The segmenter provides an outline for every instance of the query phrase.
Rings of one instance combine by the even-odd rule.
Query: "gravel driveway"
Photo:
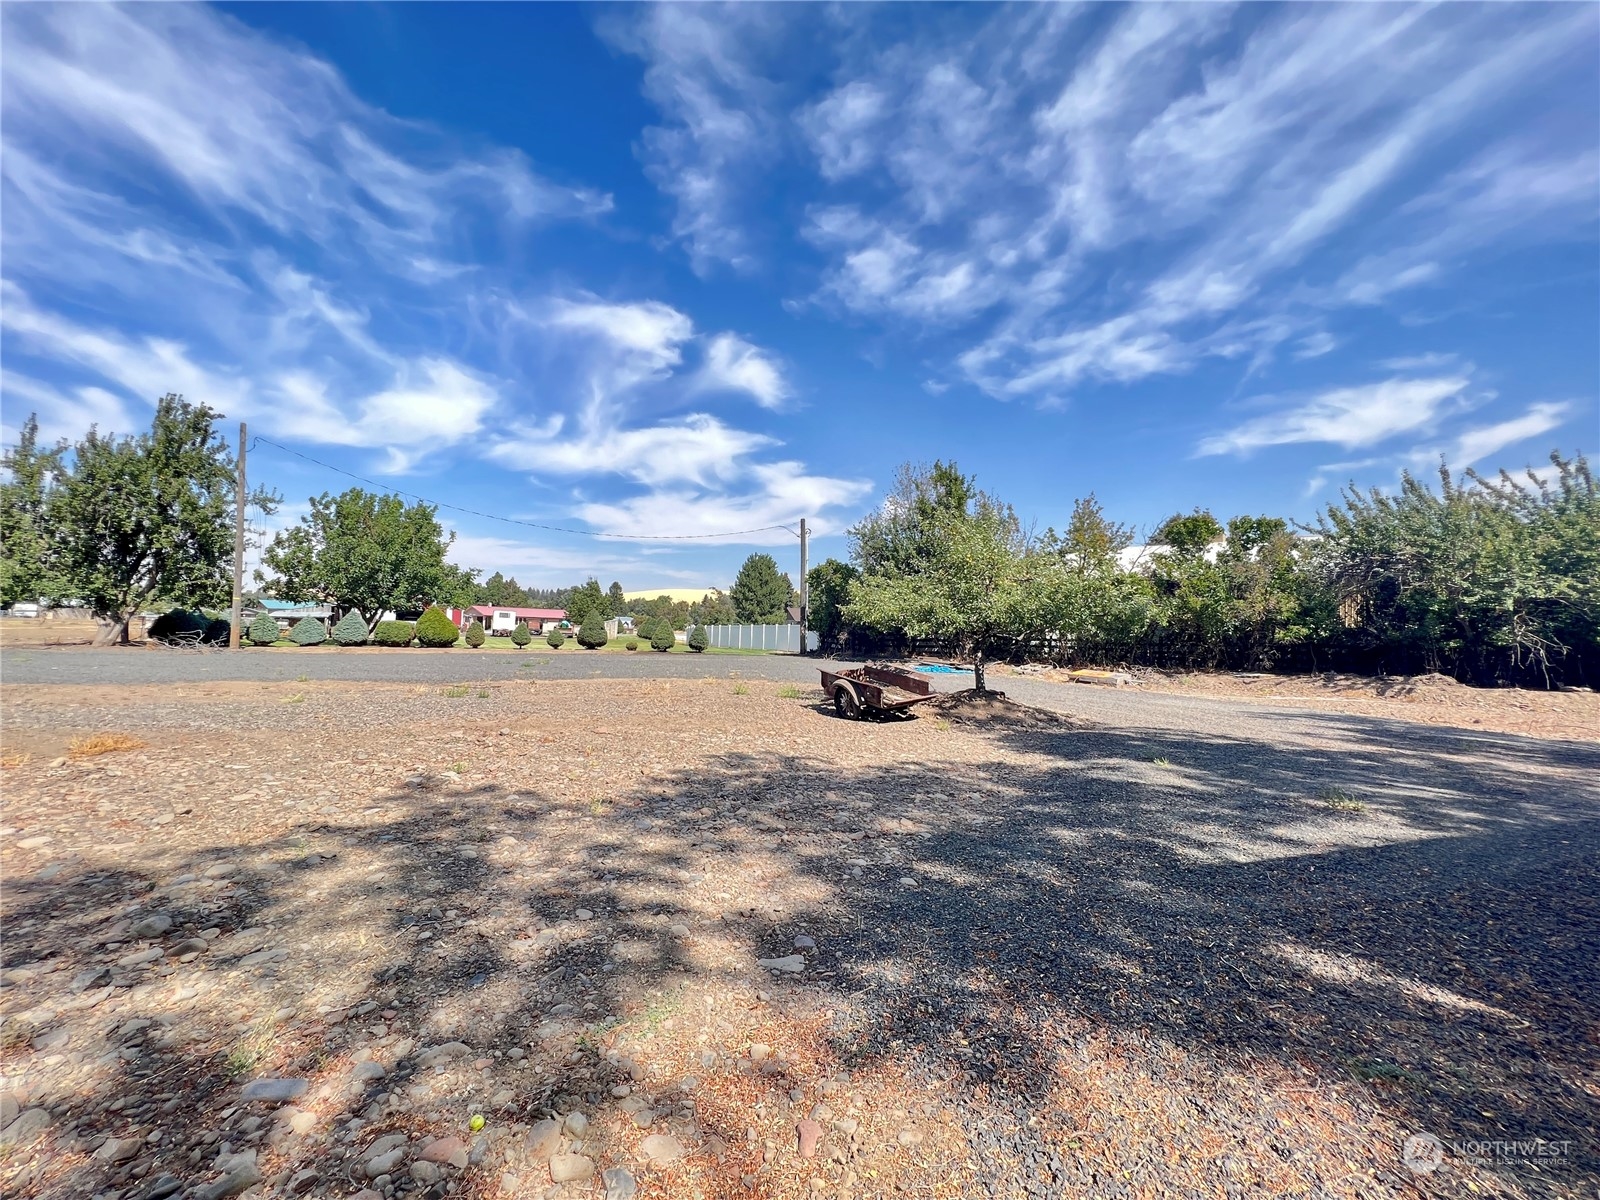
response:
[[[85,764],[33,762],[6,773],[7,1082],[65,1154],[36,1170],[12,1153],[10,1193],[139,1195],[135,1181],[164,1172],[198,1187],[225,1171],[215,1147],[252,1148],[272,1186],[343,1197],[382,1138],[406,1135],[385,1195],[422,1197],[453,1176],[422,1167],[436,1137],[463,1137],[473,1111],[491,1122],[461,1178],[469,1194],[546,1194],[553,1176],[526,1145],[538,1119],[580,1112],[592,1124],[559,1146],[595,1169],[631,1171],[642,1196],[1219,1196],[1592,1195],[1599,1178],[1600,747],[1288,709],[1007,679],[1011,696],[1071,714],[1058,725],[967,724],[958,709],[895,722],[839,722],[812,687],[816,662],[776,657],[574,655],[222,655],[52,651],[4,655],[7,742],[117,728],[152,746]],[[239,1101],[248,1074],[307,1077],[313,1098],[269,1114]],[[1437,1173],[1413,1175],[1398,1148],[1414,1132],[1446,1143]],[[370,688],[316,682],[318,673],[366,670],[406,675]],[[242,1076],[230,1046],[280,1029]],[[143,940],[131,927],[153,912],[174,924]],[[15,687],[19,681],[69,679],[113,688]],[[284,678],[225,683],[227,672],[280,670]],[[798,974],[756,967],[797,955]]]

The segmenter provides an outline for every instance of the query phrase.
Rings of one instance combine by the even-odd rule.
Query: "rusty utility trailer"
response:
[[[906,672],[871,665],[836,673],[824,669],[820,670],[822,689],[831,696],[837,713],[842,717],[859,719],[871,713],[885,713],[904,710],[933,698],[934,693],[928,681]]]

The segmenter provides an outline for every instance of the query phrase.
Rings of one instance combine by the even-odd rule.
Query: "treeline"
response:
[[[1440,672],[1476,685],[1595,686],[1600,680],[1600,494],[1587,460],[1552,454],[1550,471],[1455,476],[1441,464],[1437,489],[1407,474],[1396,492],[1347,490],[1307,525],[1275,517],[1240,516],[1223,523],[1204,509],[1172,516],[1139,548],[1133,530],[1108,518],[1093,496],[1078,501],[1065,531],[1031,535],[1001,498],[982,492],[951,463],[903,470],[882,507],[851,530],[851,561],[827,560],[808,575],[813,626],[832,650],[868,654],[908,649],[913,640],[934,642],[979,661],[1000,658],[1035,658],[1065,664],[1409,674]]]

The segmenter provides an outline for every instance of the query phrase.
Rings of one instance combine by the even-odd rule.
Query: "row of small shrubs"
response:
[[[472,622],[463,635],[441,608],[429,607],[415,624],[402,620],[383,621],[369,634],[365,618],[354,609],[333,626],[331,634],[320,620],[306,616],[287,633],[288,640],[298,646],[315,646],[329,641],[347,647],[368,644],[398,648],[408,647],[414,640],[426,648],[445,648],[463,639],[470,648],[481,648],[488,638],[480,620]],[[226,619],[209,617],[203,613],[175,609],[152,622],[147,635],[154,640],[226,645],[230,627]],[[677,640],[671,624],[664,619],[643,624],[637,632],[657,652],[670,652]],[[273,645],[283,637],[275,619],[263,613],[247,627],[246,634],[251,646]],[[610,641],[603,622],[590,618],[576,631],[577,642],[586,649],[600,649]],[[703,626],[692,627],[687,643],[692,651],[703,652],[710,643]],[[517,624],[510,639],[519,650],[531,644],[534,636],[524,621]],[[568,640],[563,630],[553,627],[544,637],[551,650],[560,650]],[[625,642],[627,650],[638,650],[640,642],[636,637]]]

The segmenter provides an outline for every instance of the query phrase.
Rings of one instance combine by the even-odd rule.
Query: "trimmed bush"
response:
[[[709,637],[703,625],[696,625],[688,638],[688,644],[691,650],[697,653],[703,652],[709,647]]]
[[[675,632],[670,623],[665,620],[660,620],[652,628],[650,643],[653,650],[660,652],[666,652],[671,650],[676,642]]]
[[[372,635],[373,644],[388,647],[409,647],[415,636],[415,629],[411,622],[397,620],[380,622]]]
[[[275,619],[266,613],[262,613],[251,622],[247,629],[247,635],[250,643],[254,646],[273,645],[282,635]]]
[[[486,640],[486,636],[481,621],[474,620],[467,629],[464,635],[465,642],[471,648],[481,648]]]
[[[174,608],[154,619],[148,626],[146,636],[151,640],[167,643],[197,644],[204,640],[209,622],[203,614],[189,610]]]
[[[366,644],[369,637],[365,620],[358,610],[351,610],[333,627],[332,639],[338,646],[358,646]]]
[[[289,633],[289,640],[302,647],[318,645],[328,640],[328,632],[320,619],[308,616],[296,623]]]
[[[562,630],[558,627],[551,629],[546,636],[546,643],[553,650],[559,650],[565,643],[566,639]]]
[[[637,639],[631,638],[625,642],[625,649],[628,651],[637,651],[639,647],[639,643]]]
[[[533,636],[525,622],[519,622],[510,635],[512,643],[519,649],[524,648],[531,643]]]
[[[456,626],[442,610],[436,607],[430,607],[422,615],[416,624],[416,637],[422,646],[432,648],[443,648],[453,646],[459,638],[460,634]]]
[[[226,618],[219,616],[208,620],[201,640],[206,644],[226,646],[230,640],[231,630],[231,622]]]
[[[609,636],[602,621],[596,616],[588,616],[578,630],[577,639],[580,645],[586,649],[594,650],[605,646],[609,640]]]

